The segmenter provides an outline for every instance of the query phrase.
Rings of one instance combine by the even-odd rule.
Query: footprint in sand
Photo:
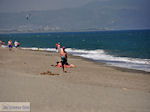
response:
[[[52,71],[49,71],[40,73],[42,75],[52,75],[52,76],[56,75],[60,75],[61,74],[57,74],[50,72]]]

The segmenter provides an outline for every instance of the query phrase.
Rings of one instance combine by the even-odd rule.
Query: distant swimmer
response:
[[[67,52],[65,51],[65,47],[62,47],[60,50],[60,54],[62,66],[64,72],[66,72],[68,71],[65,71],[64,66],[65,65],[67,64]]]
[[[11,51],[13,46],[12,44],[12,40],[9,40],[8,43],[9,51]]]

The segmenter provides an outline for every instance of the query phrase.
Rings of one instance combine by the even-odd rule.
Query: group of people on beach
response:
[[[63,71],[64,72],[68,72],[64,69],[67,68],[75,67],[76,66],[72,64],[68,64],[67,57],[68,59],[68,55],[65,49],[67,49],[63,46],[61,46],[59,42],[57,43],[56,43],[55,47],[56,45],[56,52],[59,53],[61,60],[62,61],[57,61],[56,63],[58,64],[54,65],[51,65],[57,67],[62,67]],[[5,42],[4,42],[0,40],[0,47],[3,46],[8,47],[10,51],[11,51],[13,47],[17,48],[21,45],[20,44],[18,41],[14,41],[14,42],[11,40],[10,39],[6,45]]]
[[[9,49],[10,50],[12,50],[13,47],[17,48],[21,45],[18,41],[14,41],[14,44],[12,40],[9,40],[7,44],[7,45],[4,44],[6,43],[0,40],[0,47],[3,46],[7,46]]]

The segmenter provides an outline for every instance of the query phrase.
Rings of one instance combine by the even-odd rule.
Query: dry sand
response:
[[[51,65],[56,63],[56,61],[60,60],[58,54],[53,52],[33,51],[28,50],[14,49],[10,51],[6,48],[0,48],[0,102],[31,102],[31,112],[150,112],[150,73],[114,67],[109,67],[104,64],[98,64],[94,62],[77,57],[69,56],[69,63],[75,64],[78,67],[74,68],[67,68],[68,73],[63,73],[61,68],[52,67]],[[41,75],[40,73],[46,72],[49,71],[49,73],[45,75]]]

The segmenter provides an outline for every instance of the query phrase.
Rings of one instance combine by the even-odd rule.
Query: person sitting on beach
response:
[[[8,43],[9,51],[11,51],[13,46],[12,44],[12,40],[9,40]]]
[[[60,43],[56,43],[56,52],[59,52],[60,51],[60,47],[61,47]]]
[[[2,45],[2,41],[0,39],[0,47]]]
[[[0,47],[4,45],[6,43],[0,40]]]
[[[6,47],[5,42],[4,42],[0,40],[0,47]]]
[[[16,41],[14,43],[15,48],[19,47],[20,45],[20,43]]]
[[[75,65],[66,63],[64,66],[66,68],[72,68],[77,67]],[[50,65],[53,66],[58,67],[62,67],[62,65],[61,61],[59,62],[55,62],[58,64],[54,65]]]
[[[60,50],[61,61],[62,65],[63,71],[66,72],[64,69],[64,65],[67,64],[67,52],[65,51],[65,47],[62,47]]]

